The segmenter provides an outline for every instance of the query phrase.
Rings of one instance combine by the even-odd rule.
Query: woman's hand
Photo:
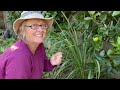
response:
[[[59,65],[62,61],[62,52],[58,52],[55,54],[53,54],[50,61],[53,66],[55,65]]]

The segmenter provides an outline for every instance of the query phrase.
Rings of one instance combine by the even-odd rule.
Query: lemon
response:
[[[99,38],[100,37],[94,37],[93,40],[94,42],[98,42]]]

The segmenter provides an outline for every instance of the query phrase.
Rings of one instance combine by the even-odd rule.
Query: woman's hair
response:
[[[27,20],[23,21],[23,22],[20,26],[18,31],[17,34],[19,37],[19,39],[21,39],[26,42],[26,37],[25,33],[24,26]]]

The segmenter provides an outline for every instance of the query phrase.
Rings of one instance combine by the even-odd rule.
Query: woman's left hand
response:
[[[62,52],[58,52],[55,54],[53,54],[50,61],[53,66],[55,65],[59,65],[62,61]]]

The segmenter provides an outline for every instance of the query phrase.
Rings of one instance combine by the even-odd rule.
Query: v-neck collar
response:
[[[30,55],[35,56],[38,52],[39,53],[41,45],[42,45],[42,43],[38,46],[36,50],[34,55],[33,54],[26,43],[22,40],[20,38],[19,42],[22,44],[23,48],[24,46],[25,48],[30,54]]]

